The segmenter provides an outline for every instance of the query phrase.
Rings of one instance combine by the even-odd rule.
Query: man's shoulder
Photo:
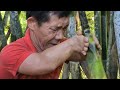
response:
[[[7,54],[16,52],[17,50],[21,50],[26,48],[28,46],[25,46],[25,42],[24,42],[23,38],[21,38],[17,40],[13,42],[12,42],[4,47],[1,51],[1,54]]]

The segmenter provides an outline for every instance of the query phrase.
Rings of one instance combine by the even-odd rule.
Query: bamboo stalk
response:
[[[80,30],[82,32],[81,24],[79,16],[79,12],[77,10],[75,18],[76,20],[76,31]],[[87,63],[83,60],[82,62],[79,62],[79,64],[82,68],[83,69],[85,74],[87,77],[88,79],[89,77],[90,76],[88,72],[88,68],[86,66]]]
[[[109,29],[110,27],[109,32],[108,36],[109,34],[108,42],[108,46],[107,57],[106,70],[107,77],[110,79],[117,79],[118,64],[118,55],[117,57],[118,53],[117,55],[117,49],[115,41],[113,40],[114,32],[113,33],[114,29],[113,18],[113,11],[110,11],[110,22]]]
[[[102,47],[102,57],[103,65],[106,72],[106,67],[107,53],[107,13],[106,12],[108,11],[101,11],[101,33],[102,37],[101,35],[102,39],[101,37],[102,41],[102,45],[101,43]]]
[[[63,73],[64,76],[63,76],[63,79],[67,79],[68,78],[69,71],[71,73],[71,77],[72,79],[81,79],[80,67],[79,67],[79,62],[73,62],[71,61],[68,64],[64,64],[64,66],[66,66],[66,67],[63,67],[63,70],[64,72]],[[67,30],[67,36],[69,38],[73,36],[76,35],[76,22],[75,22],[75,17],[73,16],[70,17],[70,22],[68,27],[68,30]],[[67,74],[66,76],[65,73]],[[68,70],[68,69],[70,69]],[[70,71],[69,70],[70,70]]]
[[[65,36],[68,38],[69,38],[75,35],[74,28],[75,30],[75,26],[73,25],[74,23],[73,24],[71,23],[75,21],[71,21],[73,20],[71,16],[69,19],[70,21],[68,22],[70,22]],[[70,73],[70,63],[68,62],[66,63],[64,63],[63,68],[63,70],[62,79],[69,79]]]
[[[10,11],[5,11],[5,14],[3,18],[3,26],[5,31],[7,28],[8,31],[6,35],[6,39],[7,41],[11,33],[10,30],[10,26],[7,26],[8,19]]]
[[[63,67],[62,78],[63,79],[69,79],[70,66],[69,61],[68,63],[64,63]]]
[[[110,28],[108,36],[109,35],[108,41],[109,39],[108,43],[108,47],[107,56],[106,69],[106,73],[108,78],[110,78],[110,68],[111,54],[112,45],[112,41],[113,27],[113,13],[111,13],[110,16]]]
[[[81,75],[81,68],[80,70],[79,62],[74,62],[70,61],[70,71],[72,79],[81,79],[82,78]],[[76,27],[77,29],[76,18],[75,20],[76,16],[75,18],[76,14],[75,12],[73,17],[72,15],[70,18],[70,23],[68,29],[69,38],[70,37],[74,37],[72,36],[76,35]]]
[[[74,79],[82,79],[81,74],[80,65],[79,67],[79,62],[74,62],[70,61],[70,66],[71,78]]]
[[[3,22],[1,14],[1,11],[0,14],[0,37],[1,41],[0,50],[5,46],[7,45],[7,42],[4,31]]]
[[[102,44],[102,43],[101,39],[102,41],[101,36],[101,11],[94,11],[94,15],[95,27],[95,34],[97,38],[100,43],[101,46]]]
[[[110,56],[111,59],[109,60],[112,60],[108,63],[110,64],[108,69],[109,71],[109,78],[112,79],[117,79],[119,77],[117,76],[118,70],[118,66],[119,66],[118,62],[119,58],[118,60],[118,54],[117,49],[116,42],[115,42],[112,47],[111,52],[111,58]]]
[[[86,15],[84,11],[79,11],[80,18],[81,22],[82,30],[83,30],[83,34],[89,38],[89,43],[90,43],[88,52],[87,53],[86,61],[88,69],[88,71],[90,75],[90,79],[106,79],[107,78],[105,73],[101,59],[101,57],[97,51],[95,45],[92,35],[90,31],[90,27],[89,27]]]
[[[9,13],[9,11],[5,11],[5,14],[3,18],[3,26],[4,28],[7,24]]]
[[[18,11],[10,11],[10,23],[11,37],[11,42],[16,40],[22,37],[23,35],[22,34],[22,30],[18,16]]]
[[[7,41],[11,33],[11,31],[9,27],[7,34],[6,35],[6,36]]]
[[[120,27],[120,11],[114,11],[114,18],[113,16],[114,20],[113,18],[114,22],[114,28],[116,41],[117,49],[118,56],[119,62],[118,60],[119,66],[118,65],[120,71],[120,31],[120,29],[119,31]],[[119,76],[120,74],[120,73],[119,71]]]

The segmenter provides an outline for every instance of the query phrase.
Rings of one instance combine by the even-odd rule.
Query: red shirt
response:
[[[59,76],[62,66],[59,67],[54,71],[48,74],[44,75],[30,76],[32,75],[25,75],[17,72],[19,67],[26,58],[31,54],[35,52],[36,52],[36,48],[34,47],[30,38],[30,33],[29,29],[28,29],[24,37],[19,39],[15,41],[3,48],[0,54],[0,78],[3,79],[58,79],[59,77]]]

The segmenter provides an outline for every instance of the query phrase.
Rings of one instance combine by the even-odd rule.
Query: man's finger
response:
[[[93,35],[93,39],[94,39],[96,45],[99,45],[99,42],[97,38]]]
[[[97,48],[100,50],[102,50],[102,48],[100,44],[96,46],[98,47]]]
[[[78,30],[77,33],[77,35],[82,35],[82,31],[80,30]]]
[[[84,47],[84,51],[86,51],[87,53],[88,49],[87,47],[86,47]]]
[[[80,52],[84,55],[86,55],[86,52],[84,51]]]
[[[88,37],[85,37],[84,40],[84,42],[88,43],[89,41]]]
[[[102,50],[102,48],[98,40],[95,36],[94,34],[93,37],[95,42],[95,46],[96,45],[98,49]]]
[[[84,46],[87,47],[89,46],[89,43],[85,43]]]

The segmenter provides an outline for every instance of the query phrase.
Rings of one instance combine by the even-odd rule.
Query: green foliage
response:
[[[5,12],[6,11],[1,11],[1,13],[2,19],[3,19]]]
[[[86,11],[86,14],[89,26],[90,26],[91,33],[94,33],[94,11]]]

